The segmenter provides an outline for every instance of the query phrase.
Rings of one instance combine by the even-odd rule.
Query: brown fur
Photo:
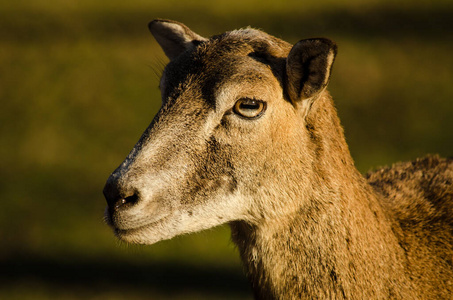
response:
[[[237,245],[257,299],[448,299],[453,292],[453,219],[453,161],[432,156],[409,163],[403,163],[371,173],[366,179],[356,170],[331,98],[326,89],[336,51],[335,43],[325,39],[302,40],[294,46],[260,31],[252,29],[233,31],[207,39],[201,37],[180,23],[166,20],[150,22],[150,29],[171,60],[161,79],[162,108],[125,161],[109,178],[104,189],[108,204],[106,218],[118,237],[129,242],[151,244],[180,234],[197,231],[224,223],[230,223],[233,240]],[[258,118],[246,119],[233,109],[240,99],[253,99],[266,103],[266,109]]]

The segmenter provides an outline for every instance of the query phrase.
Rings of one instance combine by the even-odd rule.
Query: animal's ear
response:
[[[327,85],[330,77],[331,70],[337,50],[336,44],[332,41],[328,39],[318,38],[320,39],[308,39],[302,40],[295,44],[288,55],[286,63],[286,76],[287,74],[286,87],[291,101],[295,104],[303,100],[310,99],[315,99],[317,95],[323,91]]]
[[[194,46],[194,43],[199,42],[207,40],[192,31],[188,27],[181,23],[175,21],[159,19],[156,19],[149,23],[148,26],[150,31],[153,35],[162,48],[165,53],[170,60],[174,59],[187,49]]]

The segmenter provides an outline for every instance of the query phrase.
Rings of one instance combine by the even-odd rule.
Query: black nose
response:
[[[105,197],[110,211],[116,210],[121,208],[135,204],[139,199],[137,191],[132,187],[124,185],[126,184],[121,184],[117,177],[113,173],[108,179],[104,187],[103,191],[104,197]]]

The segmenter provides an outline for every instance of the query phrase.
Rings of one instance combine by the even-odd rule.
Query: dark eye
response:
[[[266,109],[266,103],[260,100],[256,100],[247,98],[243,98],[238,100],[235,104],[233,108],[234,113],[235,113],[240,116],[248,119],[252,119],[257,118],[262,115]]]

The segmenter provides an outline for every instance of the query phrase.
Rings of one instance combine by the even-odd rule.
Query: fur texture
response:
[[[119,238],[129,242],[151,244],[180,234],[198,231],[225,223],[230,223],[234,243],[238,246],[247,273],[257,299],[449,299],[453,293],[453,219],[453,160],[432,156],[378,170],[363,177],[355,168],[332,100],[326,89],[336,51],[335,43],[325,39],[303,40],[294,46],[258,30],[249,28],[225,33],[208,39],[202,38],[180,23],[167,20],[157,20],[150,23],[150,29],[170,59],[161,79],[162,107],[137,144],[123,163],[108,179],[104,191],[108,204],[105,217]]]

